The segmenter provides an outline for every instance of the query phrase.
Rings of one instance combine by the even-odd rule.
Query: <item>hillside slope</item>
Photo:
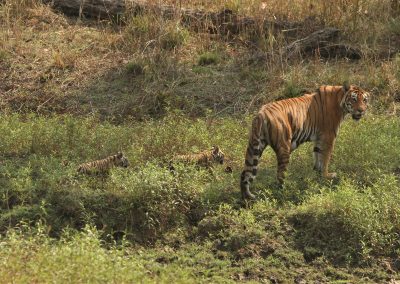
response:
[[[151,10],[123,17],[118,23],[108,20],[69,18],[36,1],[30,0],[19,1],[5,0],[0,5],[0,236],[0,283],[109,283],[189,283],[336,283],[394,283],[399,280],[400,186],[400,58],[398,54],[400,27],[398,11],[391,6],[392,1],[279,1],[280,5],[261,1],[193,1],[182,3],[184,7],[213,11],[229,10],[239,17],[251,16],[259,21],[268,18],[287,23],[296,23],[299,29],[289,30],[279,28],[242,30],[236,34],[211,33],[208,25],[186,27],[176,18],[164,19]],[[246,208],[240,199],[239,180],[252,114],[264,103],[281,98],[294,97],[323,84],[341,84],[346,80],[361,86],[373,95],[368,115],[359,122],[346,119],[339,133],[331,167],[340,177],[331,183],[318,177],[312,169],[312,144],[304,144],[292,154],[285,186],[281,190],[275,181],[276,163],[274,152],[268,148],[260,161],[260,172],[252,187],[258,199]],[[288,45],[326,27],[334,27],[342,32],[338,41],[362,50],[362,57],[356,60],[347,58],[324,58],[317,49],[288,58],[282,53]],[[177,164],[175,176],[168,169],[168,161],[178,154],[195,153],[218,144],[225,153],[233,172],[228,174],[218,165],[211,171]],[[113,168],[107,178],[77,175],[77,166],[84,162],[102,158],[122,150],[131,163],[129,168]]]

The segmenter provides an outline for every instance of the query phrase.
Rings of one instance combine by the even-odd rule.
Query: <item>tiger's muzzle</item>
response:
[[[352,114],[352,118],[357,121],[361,119],[365,112],[361,113],[356,113]]]
[[[364,116],[366,112],[366,109],[358,109],[358,110],[352,113],[352,118],[357,121],[361,119],[363,115]]]

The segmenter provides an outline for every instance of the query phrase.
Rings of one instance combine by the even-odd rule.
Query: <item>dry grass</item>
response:
[[[343,29],[343,40],[354,44],[362,49],[365,58],[356,62],[341,60],[322,61],[317,55],[311,59],[290,62],[279,56],[281,47],[291,40],[284,32],[271,29],[266,31],[259,27],[257,35],[244,31],[230,38],[189,30],[176,19],[167,20],[150,11],[138,16],[126,16],[124,26],[116,26],[108,22],[86,21],[71,19],[56,13],[36,0],[27,1],[7,0],[0,7],[0,80],[0,108],[20,111],[98,113],[137,116],[161,114],[167,109],[180,108],[195,116],[211,110],[220,113],[240,113],[250,111],[261,103],[281,97],[288,85],[311,89],[321,84],[338,84],[344,79],[360,84],[380,95],[384,106],[393,109],[392,102],[397,103],[399,90],[398,60],[385,60],[397,47],[396,36],[399,32],[397,20],[390,15],[390,1],[380,2],[376,0],[356,1],[287,0],[276,2],[268,1],[161,1],[181,8],[205,8],[216,11],[226,8],[236,11],[241,15],[252,15],[260,23],[266,19],[282,21],[302,22],[306,30],[316,29],[317,25],[333,25]],[[218,63],[211,66],[198,66],[199,58],[206,53],[218,53]],[[129,72],[129,67],[136,64],[142,68],[139,74]],[[279,55],[267,59],[257,56],[266,52]],[[149,1],[156,5],[160,1]]]
[[[52,102],[52,100],[63,95],[71,90],[78,89],[86,84],[90,80],[111,67],[119,64],[120,53],[115,47],[121,37],[106,27],[102,29],[72,23],[66,18],[53,12],[49,7],[39,4],[30,4],[26,10],[22,9],[24,13],[10,5],[0,7],[6,16],[3,22],[0,37],[4,39],[1,47],[9,56],[9,63],[6,67],[7,74],[0,75],[6,96],[2,98],[2,105],[7,100],[11,101],[16,100],[24,93],[31,93],[33,102],[25,102],[19,105],[21,109],[34,107],[41,107]],[[10,21],[9,17],[16,18],[16,21]]]

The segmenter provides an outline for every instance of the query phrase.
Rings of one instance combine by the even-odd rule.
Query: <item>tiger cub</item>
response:
[[[129,166],[129,162],[127,158],[124,156],[122,152],[118,152],[117,154],[106,157],[106,158],[90,162],[84,163],[78,166],[78,170],[77,168],[78,173],[83,174],[108,174],[111,168],[115,166],[118,167],[123,167],[125,168]]]
[[[178,155],[174,157],[172,161],[169,162],[169,169],[171,172],[175,172],[175,168],[172,163],[177,163],[192,164],[197,165],[195,166],[211,169],[214,164],[224,164],[225,155],[223,151],[217,146],[213,146],[211,150],[205,150],[201,152],[196,154]]]

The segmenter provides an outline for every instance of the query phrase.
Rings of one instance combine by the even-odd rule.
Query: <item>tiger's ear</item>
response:
[[[343,87],[346,93],[350,88],[350,82],[349,84],[348,80],[345,80],[343,83]]]
[[[118,153],[117,151],[117,158],[122,158],[123,157],[123,153],[119,151]]]

